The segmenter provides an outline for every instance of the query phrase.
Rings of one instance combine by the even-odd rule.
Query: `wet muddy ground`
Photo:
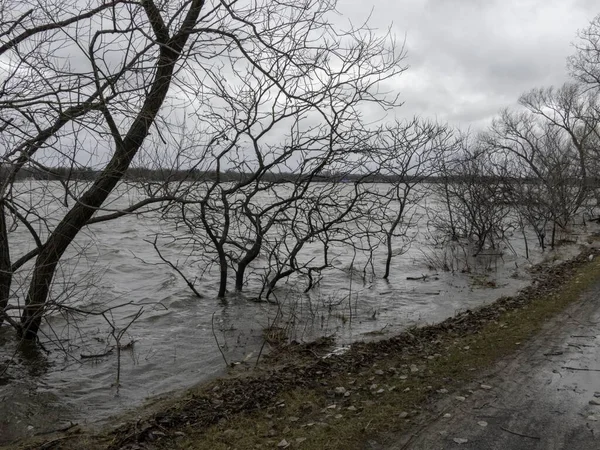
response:
[[[600,446],[600,284],[596,284],[581,300],[551,322],[535,339],[524,345],[515,357],[498,364],[493,373],[433,406],[417,432],[403,435],[391,444],[382,445],[373,440],[367,448],[393,450],[405,449],[420,450],[455,449],[476,450],[549,450],[553,449],[584,450],[597,450]]]

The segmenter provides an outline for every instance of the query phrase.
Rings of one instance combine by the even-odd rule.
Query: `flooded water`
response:
[[[515,251],[506,250],[502,257],[481,255],[472,265],[472,273],[434,271],[430,269],[431,260],[442,257],[443,250],[434,250],[418,223],[412,232],[416,240],[406,253],[393,259],[390,280],[361,275],[353,269],[351,256],[340,251],[334,267],[325,273],[317,289],[309,295],[303,295],[287,285],[278,291],[279,306],[251,301],[256,297],[258,286],[251,286],[245,294],[229,295],[224,301],[216,298],[216,277],[209,272],[196,284],[204,298],[196,298],[173,270],[161,263],[148,239],[168,226],[150,216],[131,216],[93,226],[78,238],[59,274],[56,291],[81,308],[121,306],[102,316],[83,317],[52,314],[43,330],[46,350],[17,351],[13,330],[6,326],[0,327],[0,443],[58,428],[69,423],[95,423],[139,405],[151,397],[179,390],[222,374],[226,369],[224,361],[253,365],[263,342],[263,330],[273,324],[284,329],[291,340],[308,341],[323,335],[334,335],[340,346],[354,341],[388,336],[412,326],[438,322],[460,311],[491,302],[500,296],[512,294],[529,283],[526,267],[546,257],[567,258],[577,253],[579,246],[562,247],[559,254],[533,249],[530,260],[525,260],[522,237],[509,242]],[[185,249],[177,242],[163,246],[163,252],[193,278],[194,266],[185,260]],[[125,346],[120,355],[120,387],[116,386],[119,360],[111,336],[112,326],[119,330],[129,326],[119,342]],[[13,256],[29,249],[24,229],[13,232]],[[15,278],[15,297],[23,296],[27,267]],[[375,272],[381,275],[384,258],[383,250],[375,255]],[[583,242],[583,234],[571,238]],[[62,349],[51,343],[61,341]]]

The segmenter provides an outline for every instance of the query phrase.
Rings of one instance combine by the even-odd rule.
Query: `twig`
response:
[[[156,235],[153,242],[146,240],[145,241],[152,244],[157,254],[162,261],[170,267],[184,280],[187,285],[198,298],[202,298],[202,296],[196,289],[193,283],[190,281],[188,279],[175,264],[165,258],[162,254],[158,248],[157,243],[157,237]]]
[[[214,317],[216,312],[213,312],[211,319],[211,327],[213,335],[214,338],[218,349],[227,367],[229,364],[223,351],[222,350],[215,332],[214,325]]]
[[[508,429],[504,427],[500,426],[499,428],[511,434],[522,437],[531,439],[540,440],[541,438],[537,436],[534,436],[522,434]]]

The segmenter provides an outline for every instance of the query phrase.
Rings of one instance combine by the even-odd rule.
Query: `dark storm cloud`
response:
[[[520,94],[535,87],[561,84],[568,80],[565,58],[573,52],[572,42],[576,40],[577,30],[585,27],[600,10],[596,1],[575,0],[378,0],[368,5],[350,0],[339,0],[338,9],[356,22],[368,15],[372,8],[372,24],[383,30],[393,21],[393,32],[400,37],[406,36],[407,59],[410,69],[400,79],[395,87],[400,90],[406,102],[401,114],[408,116],[415,114],[437,118],[457,125],[478,127],[485,125],[498,110],[515,102]]]

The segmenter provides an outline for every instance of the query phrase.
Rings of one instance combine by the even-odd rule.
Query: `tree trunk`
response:
[[[219,248],[219,258],[220,274],[220,278],[218,294],[218,298],[224,298],[226,294],[227,280],[228,273],[227,260],[225,253]]]
[[[246,254],[238,264],[236,275],[235,289],[242,292],[244,283],[245,271],[249,264],[260,254],[260,250],[262,246],[262,236],[258,236],[251,248]]]
[[[0,202],[0,311],[4,311],[8,304],[12,279],[11,261],[10,256],[5,211],[4,204]],[[5,317],[0,313],[0,325],[2,325]]]
[[[38,254],[21,318],[22,329],[21,333],[23,338],[29,340],[36,339],[48,298],[56,267],[67,248],[79,232],[111,193],[133,160],[153,124],[169,90],[176,64],[200,13],[204,0],[193,0],[180,32],[170,39],[167,30],[158,10],[152,2],[145,2],[144,5],[160,46],[159,54],[156,64],[156,73],[145,100],[140,110],[124,138],[117,134],[117,130],[112,130],[115,143],[115,150],[111,159],[102,173],[65,216],[50,235],[43,249]]]

